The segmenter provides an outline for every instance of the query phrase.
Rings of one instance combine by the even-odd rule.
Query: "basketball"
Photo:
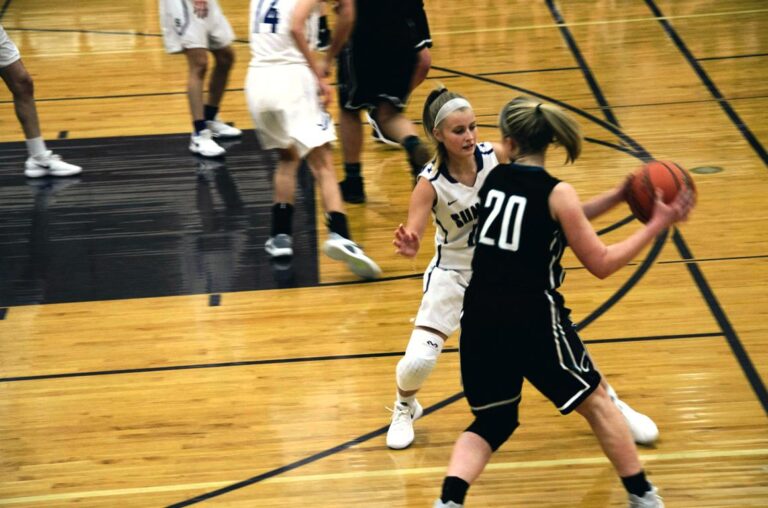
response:
[[[645,224],[651,218],[655,202],[655,188],[662,190],[664,203],[671,203],[675,198],[678,192],[685,187],[689,188],[695,194],[696,190],[693,180],[687,171],[674,162],[654,160],[644,164],[630,175],[625,192],[625,199],[635,217]]]

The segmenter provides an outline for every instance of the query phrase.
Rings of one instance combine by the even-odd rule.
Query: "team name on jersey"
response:
[[[476,202],[476,204],[457,213],[449,215],[459,229],[460,228],[476,220],[478,216],[478,212],[480,204]]]

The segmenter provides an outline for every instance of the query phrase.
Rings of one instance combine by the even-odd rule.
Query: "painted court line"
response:
[[[707,17],[731,16],[756,14],[768,12],[768,9],[755,9],[751,10],[730,11],[673,16],[664,16],[595,21],[575,22],[566,23],[562,25],[556,24],[528,25],[523,26],[460,30],[432,32],[432,36],[455,35],[461,34],[484,33],[515,31],[549,28],[559,28],[562,26],[570,27],[632,23],[646,22],[664,20],[676,20]]]
[[[215,489],[236,483],[233,481],[164,485],[152,487],[131,488],[78,492],[0,499],[0,506],[69,500],[85,498],[108,497],[204,489]],[[412,468],[318,474],[314,475],[279,476],[268,479],[261,482],[274,484],[353,479],[393,477],[421,475],[442,475],[445,471],[445,466]],[[682,460],[730,458],[737,457],[755,457],[764,456],[768,459],[768,448],[760,449],[726,450],[705,450],[648,454],[641,454],[642,462],[654,462]],[[604,456],[594,457],[515,462],[492,463],[487,466],[487,470],[499,471],[585,465],[601,465],[610,463]]]

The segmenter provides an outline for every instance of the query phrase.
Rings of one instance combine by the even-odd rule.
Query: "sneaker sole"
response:
[[[346,263],[349,269],[356,275],[364,279],[374,279],[381,274],[380,268],[371,259],[364,256],[358,256],[351,253],[345,249],[327,245],[323,247],[324,253],[332,259]]]
[[[189,151],[192,153],[198,155],[202,157],[213,158],[220,157],[224,156],[226,152],[225,150],[220,153],[214,154],[205,153],[201,151],[196,149],[191,145],[190,144]]]
[[[273,258],[285,258],[293,256],[293,252],[292,248],[275,248],[265,247],[265,251]]]
[[[242,131],[241,133],[235,134],[222,134],[212,133],[212,137],[216,139],[234,139],[242,137]]]
[[[40,178],[46,176],[48,173],[48,171],[44,169],[26,169],[24,172],[25,176],[29,178]]]

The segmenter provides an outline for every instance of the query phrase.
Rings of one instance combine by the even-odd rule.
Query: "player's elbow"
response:
[[[591,256],[585,257],[582,261],[586,269],[593,275],[601,280],[606,278],[615,272],[617,268],[611,263],[606,250],[602,250],[602,251]]]

